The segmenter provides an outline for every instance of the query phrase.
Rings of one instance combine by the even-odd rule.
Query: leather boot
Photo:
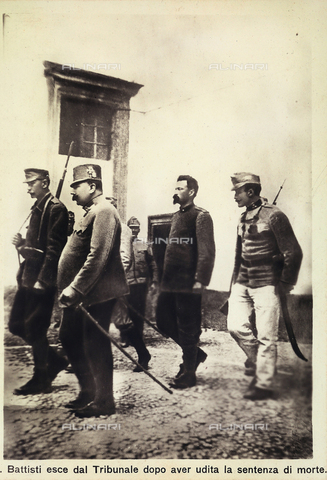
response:
[[[91,402],[91,403],[84,407],[75,411],[75,416],[79,417],[80,418],[86,418],[104,416],[109,416],[115,414],[116,410],[114,405],[100,404],[93,402]]]
[[[145,345],[141,334],[135,326],[132,326],[125,330],[124,329],[124,334],[128,339],[130,343],[135,349],[138,355],[138,362],[144,369],[148,369],[148,364],[151,358],[151,356]],[[136,366],[133,371],[136,372],[141,372],[142,370],[140,367]]]
[[[113,394],[112,376],[112,372],[106,372],[106,376],[101,373],[97,374],[94,378],[96,387],[96,392],[93,401],[92,401],[82,408],[76,408],[74,409],[76,417],[95,417],[103,415],[109,416],[115,413],[115,406]]]
[[[94,397],[94,393],[86,391],[81,390],[78,395],[76,399],[69,402],[65,405],[65,408],[74,409],[78,409],[83,408],[93,401]]]
[[[207,355],[202,349],[198,347],[196,365],[195,372],[200,364],[201,363],[205,362]],[[175,377],[175,379],[179,378],[184,372],[185,371],[184,364],[183,362],[182,364],[181,362],[179,371]]]
[[[253,401],[261,400],[265,400],[273,397],[274,392],[272,390],[268,389],[263,389],[255,386],[254,388],[250,390],[245,394],[244,393],[244,398]]]
[[[183,389],[191,387],[196,384],[196,377],[195,373],[197,362],[198,351],[198,347],[194,346],[183,347],[183,358],[184,372],[176,379],[174,381],[171,385],[172,388],[179,389]]]
[[[76,399],[71,401],[64,405],[66,408],[75,409],[83,408],[91,402],[93,401],[95,394],[96,389],[94,377],[89,373],[86,374],[78,372],[78,375],[76,375],[78,379],[80,387],[80,391]]]
[[[19,388],[14,390],[14,395],[31,395],[43,393],[52,393],[51,382],[49,378],[46,369],[36,369],[35,367],[33,377],[26,384]]]
[[[51,383],[61,371],[66,369],[69,364],[69,363],[68,359],[64,357],[59,355],[55,350],[50,347],[49,349],[48,356],[48,376],[50,380]]]

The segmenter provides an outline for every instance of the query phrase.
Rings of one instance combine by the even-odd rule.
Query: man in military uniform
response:
[[[138,363],[147,369],[149,361],[151,357],[144,343],[142,332],[143,323],[139,319],[135,312],[140,310],[140,314],[144,315],[145,305],[146,287],[144,293],[144,298],[138,299],[137,293],[143,294],[143,290],[135,292],[133,282],[131,282],[130,289],[131,294],[118,299],[115,306],[112,316],[113,322],[116,328],[120,331],[122,347],[125,348],[131,345],[134,347],[138,355]],[[131,229],[123,222],[122,227],[120,249],[120,253],[125,273],[129,283],[131,277],[134,279],[134,275],[130,275],[131,267],[135,273],[135,261],[133,247],[133,237]],[[117,200],[112,197],[106,197],[116,209],[117,207]],[[133,371],[137,372],[142,371],[141,367],[136,366]],[[141,331],[137,326],[141,325]]]
[[[86,417],[115,414],[115,407],[113,393],[113,361],[110,341],[86,315],[77,307],[81,302],[103,329],[108,330],[113,309],[117,298],[127,294],[128,289],[120,254],[121,222],[116,209],[103,197],[102,190],[101,167],[88,164],[75,167],[73,171],[72,194],[73,200],[85,210],[85,214],[77,227],[69,238],[60,260],[58,272],[58,287],[61,292],[59,300],[63,308],[63,316],[60,332],[60,338],[80,385],[80,392],[77,398],[65,405],[75,411],[75,416]]]
[[[232,336],[243,350],[247,357],[245,364],[246,369],[245,373],[254,377],[244,397],[251,400],[262,400],[273,396],[272,385],[275,373],[277,356],[278,324],[280,313],[280,303],[278,293],[278,287],[288,294],[296,283],[302,259],[302,252],[288,219],[276,206],[269,204],[260,196],[261,188],[260,178],[256,175],[245,172],[240,172],[231,177],[235,194],[234,198],[240,208],[246,206],[246,211],[242,214],[238,228],[236,253],[231,292],[229,301],[228,328]],[[253,311],[255,315],[255,322],[256,334],[251,319]]]
[[[151,356],[144,343],[143,336],[143,332],[144,322],[142,318],[145,314],[147,294],[149,287],[154,290],[157,288],[158,280],[157,266],[154,260],[151,247],[143,241],[138,239],[138,235],[140,231],[140,223],[136,217],[131,217],[127,223],[132,235],[132,249],[131,264],[130,268],[126,271],[126,275],[130,290],[130,295],[126,298],[128,314],[133,324],[121,330],[123,338],[136,349],[138,356],[138,363],[147,369]],[[133,370],[137,372],[143,371],[137,366]]]
[[[24,260],[20,267],[17,278],[18,282],[18,290],[15,297],[9,320],[9,328],[10,332],[23,338],[32,348],[34,363],[34,373],[32,379],[13,393],[17,395],[25,395],[51,392],[51,383],[60,371],[64,369],[68,364],[67,360],[58,355],[48,342],[47,333],[50,323],[55,296],[58,260],[67,239],[68,213],[66,207],[56,198],[52,195],[49,189],[50,180],[48,171],[43,169],[30,168],[25,170],[25,182],[28,187],[28,192],[36,201],[31,210],[30,219],[25,240],[19,232],[13,237],[13,243]]]
[[[183,354],[183,362],[172,386],[181,389],[191,387],[196,384],[196,377],[195,373],[198,365],[206,360],[207,354],[197,346],[201,332],[201,300],[204,287],[209,284],[213,268],[215,255],[215,249],[212,218],[208,212],[194,204],[194,199],[198,191],[198,184],[195,179],[187,175],[178,176],[173,203],[180,203],[180,208],[173,216],[168,242],[165,254],[161,290],[157,307],[157,324],[159,329],[173,339],[181,346]]]

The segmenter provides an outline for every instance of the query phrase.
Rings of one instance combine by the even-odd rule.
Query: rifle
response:
[[[74,141],[72,141],[70,145],[67,158],[64,169],[63,174],[60,180],[58,185],[56,195],[54,196],[59,199],[62,189],[66,173],[67,173],[67,169],[69,160],[71,155],[74,143]]]
[[[285,179],[282,185],[281,185],[279,190],[273,202],[271,203],[274,205],[278,204],[277,203],[277,200],[280,193],[285,183],[286,179]]]

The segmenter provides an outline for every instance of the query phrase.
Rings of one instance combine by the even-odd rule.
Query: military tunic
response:
[[[158,300],[157,313],[157,325],[163,332],[172,338],[182,347],[183,351],[188,347],[192,348],[197,345],[201,332],[201,294],[192,293],[194,283],[199,282],[205,286],[209,285],[214,264],[215,250],[213,223],[209,212],[193,204],[185,207],[181,207],[173,216],[168,242],[165,254],[163,273],[161,284],[161,293]]]
[[[9,321],[9,328],[10,332],[21,337],[32,346],[36,368],[44,370],[47,365],[49,354],[49,361],[56,362],[57,356],[53,349],[49,348],[46,334],[50,324],[56,289],[57,268],[60,255],[67,239],[68,213],[65,206],[49,192],[41,200],[33,205],[29,224],[24,242],[18,249],[25,258],[20,267],[17,275],[18,285],[18,290],[15,297]],[[41,291],[34,291],[33,286],[38,280],[45,289]]]
[[[109,329],[111,317],[116,299],[128,293],[128,289],[120,254],[121,223],[117,210],[108,202],[98,198],[97,203],[86,209],[86,213],[70,237],[60,260],[58,274],[58,288],[62,290],[69,286],[75,290],[77,296],[90,313],[105,330]],[[110,340],[78,309],[73,307],[63,308],[63,317],[60,332],[60,339],[78,379],[82,392],[87,392],[98,405],[103,404],[114,407],[113,388],[113,361]]]
[[[292,285],[296,283],[302,259],[302,251],[287,217],[275,206],[259,200],[258,204],[243,213],[239,224],[232,287],[229,301],[228,328],[231,334],[245,353],[249,361],[256,366],[256,387],[263,389],[270,390],[274,379],[277,355],[278,325],[280,314],[280,303],[276,288],[279,282],[287,283]],[[256,335],[251,320],[253,311],[255,315]]]

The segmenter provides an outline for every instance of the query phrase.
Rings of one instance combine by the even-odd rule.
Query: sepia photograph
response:
[[[2,358],[3,402],[1,475],[5,478],[98,478],[114,474],[115,478],[249,478],[327,478],[326,445],[326,220],[322,204],[327,178],[324,138],[322,60],[326,10],[324,2],[256,1],[242,2],[206,1],[17,1],[2,1],[2,86],[3,97],[2,224],[3,353]]]

